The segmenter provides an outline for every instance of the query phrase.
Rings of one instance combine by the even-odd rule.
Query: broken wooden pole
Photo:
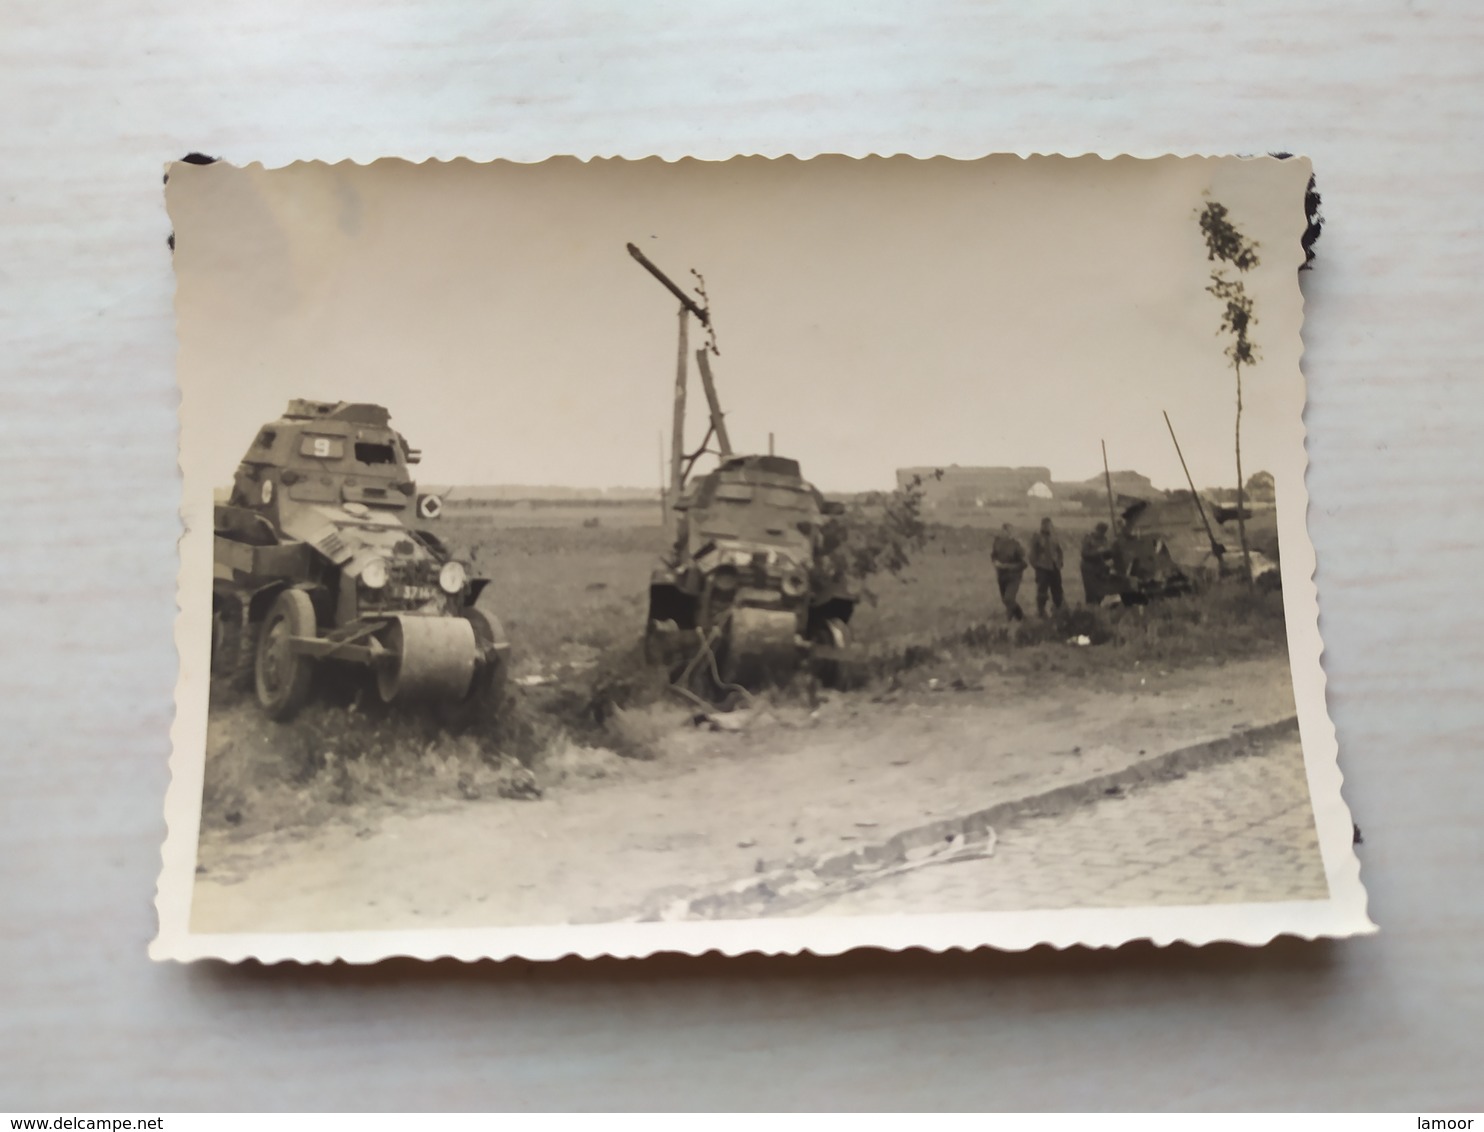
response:
[[[708,351],[704,347],[696,352],[696,358],[710,412],[712,428],[717,438],[721,458],[725,459],[733,453],[709,362]]]

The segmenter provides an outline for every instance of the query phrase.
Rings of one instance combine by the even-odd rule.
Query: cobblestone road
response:
[[[1307,791],[1301,746],[1296,737],[1272,745],[1263,753],[1194,772],[1181,779],[1145,786],[1059,816],[1024,820],[999,832],[994,857],[928,867],[886,879],[810,907],[808,912],[825,915],[888,914],[1283,901],[1327,898],[1327,888]]]

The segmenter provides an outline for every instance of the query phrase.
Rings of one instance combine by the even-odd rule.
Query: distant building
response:
[[[1164,494],[1156,489],[1148,477],[1131,470],[1112,471],[1108,477],[1096,475],[1083,482],[1083,486],[1097,489],[1106,492],[1108,478],[1111,478],[1113,492],[1117,495],[1124,495],[1140,498],[1152,498]]]
[[[1089,509],[1106,512],[1108,504],[1108,482],[1101,473],[1084,481],[1068,482],[1053,482],[1050,486],[1056,499],[1063,501],[1076,502]],[[1154,499],[1163,497],[1166,493],[1154,487],[1148,477],[1130,470],[1111,472],[1112,490],[1115,497],[1133,499]]]
[[[1048,467],[968,467],[950,465],[942,467],[917,467],[900,469],[896,472],[898,488],[905,488],[915,479],[921,480],[925,510],[967,511],[1012,501],[1021,502],[1039,485],[1049,491],[1051,475]]]

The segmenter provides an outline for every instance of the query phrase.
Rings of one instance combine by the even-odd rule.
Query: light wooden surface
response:
[[[1203,3],[487,3],[231,4],[130,0],[84,4],[15,0],[0,9],[0,469],[7,503],[0,543],[0,708],[4,739],[0,773],[0,1109],[652,1107],[1477,1108],[1484,972],[1480,959],[1484,602],[1480,600],[1484,348],[1480,200],[1484,193],[1484,11],[1472,0]],[[1314,157],[1329,221],[1306,292],[1312,513],[1330,694],[1378,937],[1348,944],[1077,953],[615,962],[315,969],[153,966],[147,961],[172,708],[176,502],[170,265],[160,187],[161,163],[192,150],[272,164],[320,158],[856,152],[1263,152],[1281,148]]]

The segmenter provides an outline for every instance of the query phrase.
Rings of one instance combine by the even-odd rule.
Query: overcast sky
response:
[[[259,424],[279,416],[290,397],[380,402],[424,457],[423,482],[657,486],[660,432],[668,439],[678,304],[626,254],[628,240],[687,287],[692,267],[705,274],[722,356],[712,361],[735,447],[766,451],[768,432],[824,491],[885,489],[903,465],[1047,465],[1056,479],[1083,479],[1101,471],[1100,439],[1115,469],[1136,468],[1167,488],[1184,482],[1160,412],[1168,409],[1199,485],[1231,484],[1234,389],[1196,216],[1208,192],[1260,246],[1261,266],[1247,275],[1262,362],[1245,374],[1244,468],[1293,466],[1301,412],[1299,267],[1307,160],[1005,158],[968,162],[877,159],[496,163],[174,167],[167,196],[175,227],[186,470],[225,484]],[[700,385],[692,387],[691,440],[705,431]]]

